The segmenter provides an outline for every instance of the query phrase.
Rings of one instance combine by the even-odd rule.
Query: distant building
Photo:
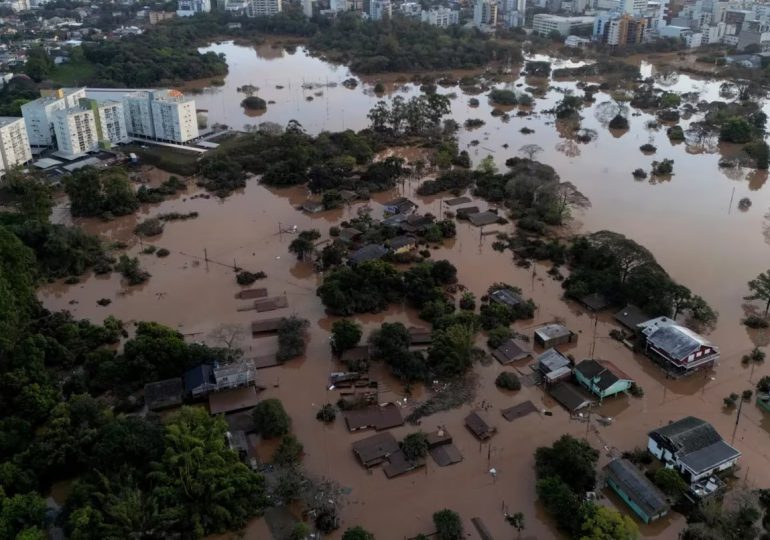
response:
[[[249,0],[249,1],[246,11],[247,16],[251,17],[268,16],[272,16],[282,12],[282,0]]]
[[[558,32],[560,35],[565,36],[590,29],[594,23],[594,17],[582,16],[562,16],[542,13],[534,15],[533,20],[533,32],[543,36],[547,36],[553,32]]]
[[[696,417],[688,416],[678,421],[649,432],[648,450],[665,464],[680,472],[690,484],[706,479],[715,473],[729,469],[737,463],[741,453],[723,440],[711,424]]]
[[[302,0],[302,4],[303,14],[308,18],[312,18],[313,14],[313,5],[314,1],[312,0]]]
[[[621,46],[632,45],[641,43],[645,41],[648,23],[648,19],[643,17],[636,17],[624,14],[620,15],[616,13],[611,13],[607,14],[603,14],[596,18],[594,25],[593,34],[596,41],[610,45]]]
[[[192,16],[199,13],[207,13],[211,11],[211,4],[210,0],[178,0],[178,5],[176,15],[181,17]]]
[[[98,149],[98,136],[94,112],[90,109],[78,107],[59,110],[53,113],[54,128],[59,156],[67,158],[73,158]]]
[[[30,161],[32,157],[30,145],[27,134],[25,122],[23,118],[15,117],[0,117],[0,176],[4,175],[6,171],[16,166],[22,165]]]
[[[475,0],[474,6],[473,25],[478,29],[485,31],[493,31],[497,25],[498,11],[498,5],[496,0]]]
[[[416,2],[407,1],[399,5],[398,9],[399,13],[405,16],[410,17],[420,17],[422,12],[422,7],[420,3]]]
[[[443,28],[459,24],[459,12],[446,7],[436,7],[430,10],[423,10],[421,13],[421,21],[425,23]]]
[[[174,18],[177,14],[173,11],[150,11],[148,14],[148,19],[150,24],[153,25],[157,24],[160,22]]]
[[[371,20],[375,21],[393,17],[392,16],[392,5],[390,0],[370,0],[370,8],[369,15]]]
[[[633,15],[642,14],[647,7],[648,0],[621,0],[620,5],[621,9],[624,14]]]
[[[588,39],[577,36],[571,35],[565,39],[564,43],[566,47],[573,48],[583,48],[589,45],[592,42]]]

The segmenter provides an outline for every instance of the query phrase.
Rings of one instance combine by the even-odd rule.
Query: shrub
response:
[[[243,107],[250,110],[266,110],[267,106],[266,101],[258,97],[254,96],[249,96],[242,100],[241,105]]]
[[[406,436],[400,444],[401,449],[407,460],[412,461],[423,458],[426,456],[428,449],[428,441],[426,435],[422,432],[416,432]]]
[[[627,118],[621,114],[617,114],[609,123],[609,128],[619,130],[625,130],[629,129],[629,122]]]
[[[629,392],[632,396],[637,397],[639,398],[644,396],[644,391],[642,387],[635,382],[629,387]]]
[[[271,398],[262,401],[257,404],[252,413],[255,426],[255,430],[265,438],[272,438],[282,436],[288,433],[291,423],[291,419],[285,411],[281,401],[275,398]]]
[[[115,270],[121,273],[123,277],[127,280],[128,284],[132,286],[144,283],[151,275],[140,267],[139,261],[136,257],[131,258],[124,254],[120,256],[118,263],[115,266]]]
[[[743,319],[742,323],[746,326],[753,329],[769,328],[770,324],[766,318],[756,315],[750,315],[744,319]]]
[[[636,168],[632,173],[633,176],[638,179],[643,179],[647,177],[647,173],[642,169],[640,168]]]
[[[316,415],[316,419],[326,424],[332,423],[336,418],[337,412],[337,408],[333,404],[327,403],[322,406],[318,411]]]
[[[667,129],[667,133],[668,137],[671,141],[684,141],[685,139],[684,131],[682,127],[678,125],[671,127]]]
[[[280,443],[273,456],[273,463],[280,466],[289,466],[298,463],[303,452],[303,446],[294,435],[289,434],[283,436]]]
[[[261,271],[254,273],[247,271],[241,271],[236,274],[236,280],[239,285],[250,285],[256,281],[256,280],[263,279],[267,277],[265,273]]]
[[[492,103],[500,105],[516,105],[518,101],[516,93],[510,90],[502,89],[493,89],[489,94],[489,98]]]
[[[514,372],[504,371],[499,374],[495,380],[495,385],[499,388],[507,390],[516,391],[521,390],[521,383],[518,377]]]
[[[165,248],[161,248],[157,250],[156,255],[156,256],[160,258],[164,258],[170,255],[170,251]]]
[[[513,333],[509,327],[505,326],[498,326],[489,331],[487,343],[488,347],[492,349],[495,349],[501,346],[504,342],[512,337]]]
[[[652,174],[660,176],[663,175],[669,175],[673,173],[673,165],[674,161],[670,159],[665,159],[661,162],[653,161],[652,166]]]
[[[647,143],[640,146],[640,150],[645,153],[654,153],[657,149],[655,146],[649,143]]]
[[[459,306],[461,310],[472,311],[474,310],[476,305],[476,301],[475,297],[472,292],[466,291],[468,292],[464,292],[459,302]]]
[[[763,376],[758,382],[756,388],[758,392],[766,393],[770,393],[770,376]]]
[[[157,218],[150,218],[137,225],[135,229],[135,233],[140,236],[148,237],[152,236],[156,236],[162,233],[164,228],[163,222]]]
[[[740,397],[737,393],[732,393],[727,397],[723,398],[723,403],[724,407],[729,408],[734,408],[737,402]]]

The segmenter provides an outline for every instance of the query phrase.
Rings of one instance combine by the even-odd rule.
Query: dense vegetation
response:
[[[371,73],[472,68],[481,66],[492,60],[505,60],[509,58],[515,63],[521,59],[520,50],[515,46],[499,42],[475,30],[467,30],[457,27],[443,29],[403,17],[395,17],[389,20],[377,21],[365,21],[353,14],[342,14],[335,23],[315,36],[309,43],[311,50],[322,52],[332,59],[349,65],[352,71],[360,73]]]
[[[87,217],[100,216],[104,217],[119,216],[130,214],[137,210],[140,204],[125,172],[121,169],[114,167],[102,170],[91,167],[86,167],[75,172],[65,180],[65,190],[70,200],[70,210],[73,216],[83,216]]]
[[[576,439],[569,435],[563,435],[550,447],[540,447],[535,452],[536,491],[545,508],[553,517],[558,527],[571,538],[579,538],[583,540],[601,540],[609,538],[616,540],[632,540],[638,537],[638,530],[633,520],[608,507],[600,506],[585,500],[585,493],[594,489],[596,482],[595,468],[600,453],[583,440]]]

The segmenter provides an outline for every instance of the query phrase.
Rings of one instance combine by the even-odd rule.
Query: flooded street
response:
[[[554,167],[564,181],[571,181],[591,200],[592,206],[576,215],[570,228],[584,232],[608,229],[624,234],[648,248],[672,277],[705,298],[720,314],[719,324],[708,336],[721,350],[721,362],[713,372],[685,380],[666,380],[660,369],[607,336],[614,325],[609,311],[596,320],[578,305],[563,302],[561,285],[546,274],[548,267],[516,268],[510,254],[493,251],[494,236],[479,237],[479,229],[458,221],[458,237],[432,252],[432,259],[447,259],[457,266],[459,281],[479,298],[497,280],[517,285],[539,305],[534,320],[515,323],[515,330],[531,336],[534,327],[559,317],[580,339],[562,351],[582,360],[595,347],[595,357],[611,360],[643,387],[645,397],[609,399],[598,411],[616,420],[607,427],[575,421],[537,387],[525,387],[515,394],[498,390],[493,381],[502,368],[498,363],[474,367],[478,377],[477,401],[490,402],[499,433],[482,446],[462,425],[473,404],[425,418],[420,427],[406,426],[391,430],[397,439],[419,428],[426,432],[445,425],[465,459],[457,465],[440,469],[430,458],[426,468],[389,481],[379,468],[370,474],[354,460],[350,444],[372,433],[348,434],[341,417],[328,428],[314,418],[318,407],[337,398],[325,388],[329,372],[340,369],[329,353],[328,332],[334,319],[326,315],[315,291],[322,278],[286,250],[294,236],[280,233],[281,227],[318,228],[327,239],[329,227],[351,217],[362,204],[310,216],[294,209],[308,196],[304,188],[270,190],[253,182],[226,200],[191,198],[195,190],[112,222],[78,221],[87,231],[130,243],[132,255],[143,249],[132,232],[137,222],[159,213],[199,211],[198,219],[167,223],[163,234],[144,242],[171,250],[171,256],[137,255],[153,277],[143,286],[124,288],[118,275],[87,278],[77,285],[51,284],[41,289],[40,298],[49,309],[68,309],[77,317],[101,320],[110,314],[126,321],[157,320],[199,341],[221,323],[247,324],[266,315],[241,311],[232,264],[269,276],[259,283],[270,295],[287,294],[290,306],[269,316],[296,314],[312,322],[306,357],[258,373],[265,390],[259,397],[280,397],[293,420],[293,429],[305,447],[304,465],[314,475],[332,478],[350,492],[343,500],[342,527],[332,538],[339,538],[346,527],[359,524],[388,540],[432,532],[431,514],[447,506],[461,513],[466,531],[477,537],[469,519],[480,516],[495,538],[512,538],[515,530],[504,521],[503,511],[525,513],[526,527],[521,538],[556,538],[545,512],[535,502],[533,449],[551,443],[563,433],[587,438],[601,452],[600,467],[608,461],[608,454],[646,445],[647,431],[683,416],[695,415],[711,422],[728,442],[732,440],[736,412],[723,413],[722,398],[749,388],[770,371],[770,366],[742,367],[740,357],[770,337],[748,333],[740,322],[747,281],[770,266],[770,247],[764,238],[765,214],[770,206],[765,174],[747,169],[719,169],[719,158],[735,150],[725,145],[708,154],[689,153],[686,144],[671,145],[664,130],[647,130],[650,113],[629,116],[630,130],[621,135],[608,131],[604,114],[611,97],[598,92],[595,104],[582,110],[583,125],[599,135],[586,145],[564,137],[545,113],[563,96],[556,88],[575,89],[577,81],[556,81],[544,98],[536,98],[533,117],[494,118],[485,95],[479,95],[480,106],[473,108],[459,88],[438,88],[442,94],[456,93],[451,114],[460,125],[468,118],[484,119],[484,127],[459,132],[460,149],[468,149],[475,163],[490,154],[500,167],[524,144],[538,144],[544,150],[535,158]],[[231,68],[224,87],[208,89],[195,97],[199,108],[209,110],[209,123],[225,123],[238,130],[245,125],[298,119],[308,132],[365,128],[367,112],[378,100],[367,83],[350,90],[341,85],[350,71],[307,56],[301,47],[293,54],[267,46],[256,49],[222,43],[205,49],[225,53]],[[770,420],[752,403],[746,403],[733,442],[742,453],[739,484],[757,488],[770,486]],[[421,212],[441,213],[441,199],[416,197],[417,182],[407,182],[399,192],[377,194],[371,203],[376,218],[382,214],[381,202],[401,193],[419,202]],[[664,158],[674,159],[674,175],[667,182],[635,181],[630,172]],[[386,313],[358,317],[367,334],[386,320],[425,325],[412,313],[395,306]],[[256,95],[273,103],[260,116],[248,116],[238,104],[246,96],[236,89],[249,83],[260,88]],[[645,537],[676,538],[685,521],[676,513],[652,526],[639,526]],[[701,92],[701,99],[718,99],[719,82],[696,81],[681,74],[672,89]],[[496,411],[528,400],[554,415],[532,414],[509,423]],[[247,357],[276,352],[276,338],[245,339],[242,344]],[[380,402],[404,398],[402,386],[382,373]],[[398,83],[387,97],[418,95],[418,86]],[[263,520],[256,520],[245,533],[250,540],[266,538]],[[638,147],[649,141],[659,149],[654,156],[644,156]],[[754,203],[746,213],[736,207],[743,196]],[[535,81],[520,79],[507,84],[522,89]],[[324,84],[325,88],[302,89],[303,82]],[[528,372],[527,360],[514,365],[523,374]],[[96,305],[101,297],[113,300],[107,307]],[[527,136],[519,132],[523,126],[536,130]],[[495,480],[487,473],[491,466],[499,471]],[[510,233],[513,225],[496,226]]]

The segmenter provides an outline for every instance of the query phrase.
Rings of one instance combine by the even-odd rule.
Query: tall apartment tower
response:
[[[73,108],[58,110],[53,115],[58,152],[63,158],[74,158],[85,153],[97,150],[99,141],[94,112],[90,109],[77,107]]]
[[[54,142],[53,115],[57,111],[78,106],[79,100],[85,97],[85,87],[75,89],[61,89],[46,93],[43,97],[27,103],[21,107],[30,144],[35,147],[51,147]]]
[[[127,123],[127,131],[129,135],[148,138],[177,143],[184,143],[199,136],[195,105],[195,101],[174,90],[155,90],[153,91],[140,91],[129,94],[124,98],[125,112]]]
[[[497,26],[498,6],[496,0],[476,0],[474,6],[474,12],[473,23],[476,28],[487,30],[492,29]]]
[[[246,11],[247,16],[251,17],[270,16],[276,15],[278,13],[282,12],[282,0],[249,0]]]
[[[24,164],[32,160],[32,156],[25,123],[24,118],[12,117],[0,117],[0,177],[4,175],[6,171],[16,166]]]
[[[211,11],[211,0],[178,0],[177,13],[176,11],[177,16],[183,17],[188,16],[192,16],[198,13],[207,13]]]

